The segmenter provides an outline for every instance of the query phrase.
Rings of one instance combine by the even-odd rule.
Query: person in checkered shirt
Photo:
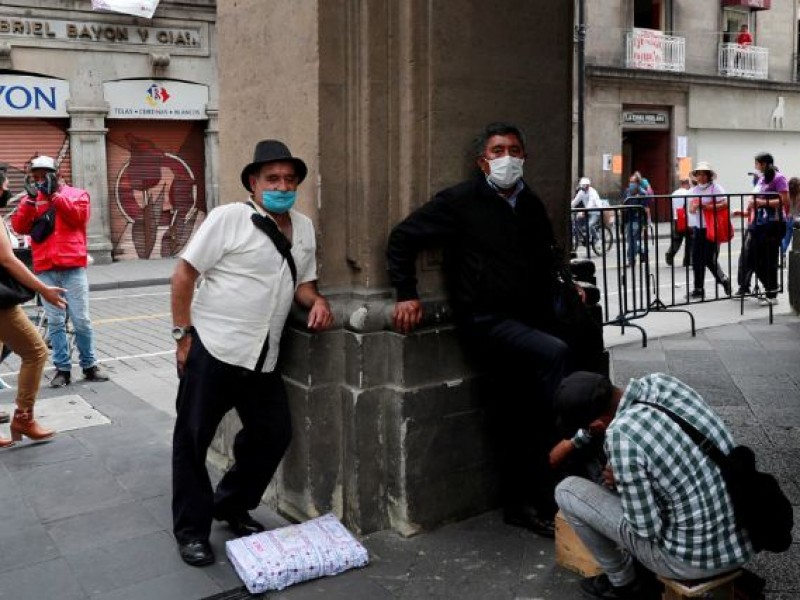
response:
[[[756,553],[746,534],[736,526],[732,504],[718,467],[669,416],[642,401],[661,405],[689,422],[727,454],[735,446],[731,434],[721,420],[696,391],[673,376],[657,373],[631,380],[624,390],[613,385],[605,376],[587,372],[575,372],[563,380],[553,400],[560,430],[578,446],[586,442],[589,425],[599,421],[606,423],[605,448],[608,458],[603,485],[578,477],[567,477],[556,487],[556,500],[565,518],[605,572],[581,581],[582,591],[589,597],[647,600],[661,597],[653,573],[672,579],[689,580],[703,579],[736,569]]]

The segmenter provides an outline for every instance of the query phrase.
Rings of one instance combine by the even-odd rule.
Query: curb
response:
[[[134,288],[166,285],[170,285],[171,277],[164,277],[162,278],[157,278],[137,280],[106,282],[89,283],[89,291],[103,291]]]

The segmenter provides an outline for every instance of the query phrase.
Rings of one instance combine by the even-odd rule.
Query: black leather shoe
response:
[[[197,567],[212,564],[215,560],[213,552],[207,540],[194,540],[187,542],[178,544],[179,548],[179,552],[182,559],[188,565]]]
[[[525,528],[543,537],[554,538],[555,534],[555,524],[553,519],[545,518],[538,516],[536,510],[531,507],[523,506],[524,507],[505,508],[503,514],[504,522],[510,525]]]
[[[65,387],[71,383],[71,374],[69,371],[65,371],[57,370],[55,375],[50,382],[50,387],[56,388],[61,387]]]
[[[109,376],[97,365],[93,366],[83,370],[84,377],[86,381],[101,382],[105,382],[110,380]]]
[[[245,510],[244,512],[231,515],[227,515],[216,517],[218,520],[227,522],[231,530],[239,537],[249,536],[266,530],[263,525],[254,519]]]

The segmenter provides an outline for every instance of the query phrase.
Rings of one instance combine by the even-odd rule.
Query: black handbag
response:
[[[30,236],[32,240],[38,243],[41,243],[51,235],[55,228],[56,212],[55,206],[52,206],[33,221],[30,231]]]
[[[29,301],[34,297],[35,293],[31,290],[18,282],[4,267],[0,266],[0,309],[7,309]]]

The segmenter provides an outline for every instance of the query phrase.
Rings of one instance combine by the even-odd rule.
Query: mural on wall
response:
[[[133,258],[145,259],[176,256],[181,252],[206,213],[203,161],[204,155],[202,132],[198,134],[191,125],[183,125],[185,136],[176,136],[175,127],[166,126],[150,132],[142,132],[140,125],[133,124],[129,127],[117,126],[109,134],[108,154],[112,244],[114,257],[118,259]]]

